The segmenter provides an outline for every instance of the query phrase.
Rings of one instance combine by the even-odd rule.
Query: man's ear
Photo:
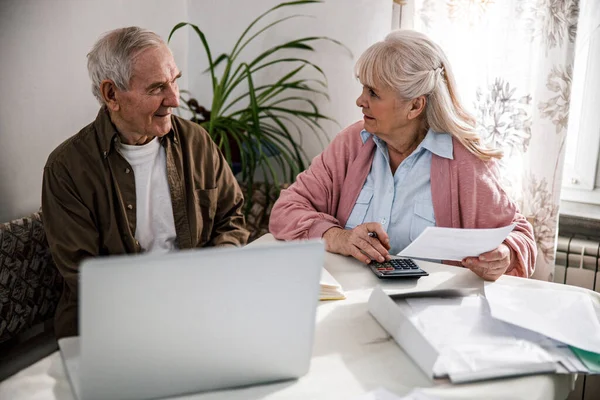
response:
[[[427,97],[423,95],[416,98],[411,101],[411,107],[408,114],[408,118],[410,119],[414,119],[422,115],[426,107],[427,101]]]
[[[120,108],[117,96],[117,90],[116,86],[112,80],[103,80],[100,85],[100,92],[104,101],[108,108],[112,111],[119,111]]]

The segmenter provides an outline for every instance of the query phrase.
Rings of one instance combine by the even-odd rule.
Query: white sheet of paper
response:
[[[532,288],[512,285],[499,281],[485,283],[485,295],[488,301],[492,317],[542,334],[560,342],[589,351],[600,354],[600,307],[594,304],[591,297],[586,292],[571,291],[559,291],[552,288]]]
[[[337,280],[324,268],[322,268],[320,282],[321,287],[333,288],[337,289],[341,289],[341,286]]]
[[[557,373],[585,373],[589,372],[589,371],[576,355],[571,351],[569,347],[564,345],[562,346],[544,347],[544,348],[556,362],[560,363],[558,367],[562,367],[564,371],[558,369]]]
[[[356,400],[402,400],[403,398],[394,394],[383,388],[378,388],[371,391],[355,399]]]
[[[405,396],[400,397],[400,396],[394,394],[383,388],[379,388],[365,394],[355,400],[439,400],[439,398],[435,396],[429,395],[424,393],[419,389],[415,389]]]
[[[512,224],[505,227],[490,229],[467,229],[428,227],[410,244],[397,255],[403,257],[412,257],[439,260],[451,260],[460,261],[466,257],[473,257],[497,248],[514,228],[517,224]]]
[[[485,297],[477,296],[442,298],[405,298],[411,310],[410,319],[440,354],[434,368],[434,375],[439,376],[451,375],[452,381],[469,380],[478,375],[493,377],[500,370],[506,371],[510,370],[517,374],[522,373],[555,371],[553,359],[538,345],[514,335],[510,325],[495,319],[490,315]]]

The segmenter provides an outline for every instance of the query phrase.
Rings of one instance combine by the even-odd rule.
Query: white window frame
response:
[[[600,184],[597,180],[597,172],[600,149],[600,2],[593,0],[581,0],[580,8],[571,93],[567,141],[576,140],[576,143],[571,142],[566,145],[574,146],[571,158],[566,158],[564,166],[561,199],[567,201],[600,205]]]

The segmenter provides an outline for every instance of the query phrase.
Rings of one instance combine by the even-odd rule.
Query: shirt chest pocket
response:
[[[358,197],[355,204],[350,216],[346,224],[345,229],[352,229],[364,222],[366,215],[374,193],[373,189],[369,188],[363,188]]]
[[[415,240],[427,227],[431,227],[435,226],[435,219],[433,207],[431,200],[420,200],[415,202],[413,210],[412,220],[411,222],[409,238],[411,242]]]

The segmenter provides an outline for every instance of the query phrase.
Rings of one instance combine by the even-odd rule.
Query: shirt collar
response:
[[[94,122],[94,126],[100,141],[101,149],[105,158],[110,152],[112,148],[113,140],[118,138],[117,131],[110,118],[110,116],[106,106],[102,106],[98,113],[96,120]]]
[[[424,139],[417,148],[417,152],[420,148],[424,148],[432,153],[444,158],[453,159],[453,146],[452,135],[445,133],[438,133],[429,129]],[[363,129],[360,134],[363,144],[371,137],[377,146],[380,147],[385,143],[381,139]]]
[[[96,120],[93,122],[98,135],[102,149],[103,156],[106,158],[118,141],[118,132],[111,120],[108,110],[106,106],[102,106],[98,113]],[[170,132],[166,135],[160,138],[159,142],[164,145],[164,139],[166,138],[177,143],[177,139],[174,132],[173,124]]]
[[[374,135],[368,132],[364,129],[363,129],[360,133],[363,144],[371,137],[375,137]]]
[[[432,153],[440,157],[448,159],[453,159],[453,145],[452,136],[447,133],[439,133],[432,131],[430,128],[424,139],[419,146],[428,150]]]

